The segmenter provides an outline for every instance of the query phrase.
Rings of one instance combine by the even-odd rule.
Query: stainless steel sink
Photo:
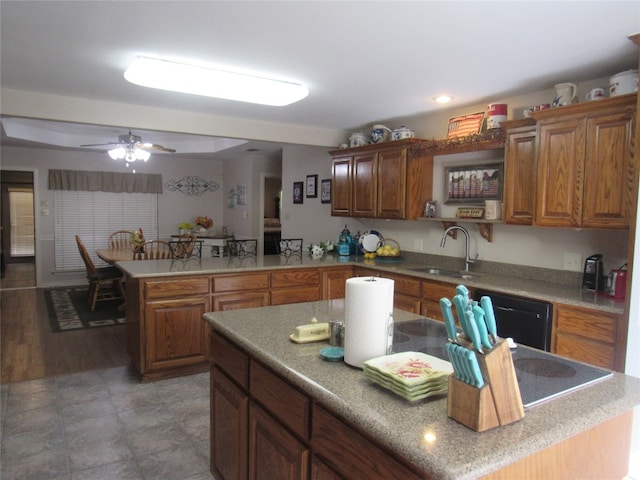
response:
[[[450,277],[467,279],[471,278],[475,278],[477,275],[467,272],[463,272],[443,269],[436,267],[432,267],[428,266],[426,267],[410,267],[406,268],[413,271],[425,273],[433,275],[446,276]]]

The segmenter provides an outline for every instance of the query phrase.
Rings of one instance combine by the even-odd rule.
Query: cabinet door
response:
[[[322,299],[327,300],[339,299],[345,297],[346,284],[346,280],[352,276],[353,276],[353,269],[346,267],[335,270],[327,270],[322,273],[323,294]]]
[[[582,226],[598,228],[628,228],[633,202],[634,180],[633,143],[635,109],[629,108],[623,111],[605,112],[587,119],[587,141],[585,161],[584,192]]]
[[[304,480],[308,479],[309,458],[310,454],[309,449],[275,421],[263,410],[255,404],[251,403],[250,407],[249,420],[249,480]]]
[[[223,311],[240,309],[261,307],[269,305],[269,294],[268,289],[264,291],[260,291],[228,294],[213,294],[213,311]]]
[[[223,374],[219,369],[214,367],[210,370],[211,440],[210,445],[211,467],[212,473],[218,478],[225,480],[246,480],[248,473],[248,413],[249,397]]]
[[[455,289],[456,285],[454,284],[439,282],[435,281],[423,280],[422,285],[422,290],[421,313],[422,315],[435,320],[444,321],[440,307],[439,300],[444,297],[451,299],[455,296],[456,292]],[[470,289],[470,295],[473,295],[473,289]]]
[[[208,297],[196,297],[176,300],[170,300],[147,303],[145,310],[146,324],[145,332],[146,344],[146,365],[140,373],[156,370],[168,370],[175,368],[205,363],[208,356],[208,341],[207,332],[203,318],[204,313],[210,311],[210,302]]]
[[[377,180],[376,171],[376,164],[378,156],[376,152],[368,152],[354,156],[353,161],[353,185],[352,216],[365,217],[375,217],[376,211]]]
[[[332,162],[332,177],[331,200],[331,214],[334,216],[347,216],[351,215],[352,187],[352,156],[344,157],[334,158]]]
[[[585,147],[585,118],[570,118],[565,120],[555,121],[544,121],[540,123],[538,133],[538,152],[537,199],[535,215],[535,224],[543,226],[578,227],[582,214],[583,183]]]
[[[275,271],[271,273],[271,305],[281,305],[285,304],[298,303],[321,300],[322,296],[322,276],[320,270],[316,269],[290,269],[292,270]]]
[[[381,218],[404,219],[406,214],[407,158],[407,148],[397,149],[385,150],[378,152],[376,177],[377,179],[377,200],[376,217]]]
[[[515,129],[506,133],[504,186],[503,217],[504,223],[530,225],[532,224],[535,201],[536,185],[536,166],[535,148],[536,132],[535,125],[528,127]]]
[[[342,477],[332,470],[325,464],[315,456],[312,456],[311,463],[311,473],[310,480],[344,480]]]

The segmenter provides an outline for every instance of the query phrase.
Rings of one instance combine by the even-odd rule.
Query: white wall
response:
[[[2,147],[2,168],[14,170],[33,170],[35,175],[34,195],[36,215],[36,258],[37,286],[42,287],[60,284],[81,284],[85,279],[83,274],[54,274],[54,207],[53,192],[47,189],[49,169],[71,169],[97,171],[112,171],[123,172],[130,171],[121,163],[117,163],[109,158],[105,153],[68,151],[33,148]],[[198,176],[208,181],[213,180],[221,186],[217,191],[204,193],[200,196],[188,196],[178,191],[171,191],[165,186],[163,194],[159,196],[158,211],[158,238],[167,238],[178,232],[177,224],[187,221],[192,222],[197,215],[206,215],[214,218],[217,226],[221,226],[224,219],[222,164],[216,160],[196,160],[152,154],[151,159],[145,164],[136,165],[138,173],[161,173],[164,185],[170,180],[177,180],[187,175]],[[41,206],[46,206],[50,214],[45,216],[41,212]]]

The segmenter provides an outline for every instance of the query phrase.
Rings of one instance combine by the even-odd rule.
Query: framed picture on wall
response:
[[[317,193],[317,187],[318,175],[308,175],[306,178],[306,197],[309,198],[317,198],[318,194]]]
[[[503,163],[496,163],[487,165],[473,165],[445,168],[445,204],[483,204],[485,200],[502,200],[503,172]]]
[[[331,179],[324,179],[322,180],[321,181],[321,203],[331,203]]]
[[[303,202],[303,193],[304,183],[300,181],[301,182],[294,182],[293,185],[293,203],[296,204],[302,204]]]

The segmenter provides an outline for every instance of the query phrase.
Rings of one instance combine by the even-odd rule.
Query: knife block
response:
[[[478,361],[485,383],[481,389],[460,381],[452,374],[448,379],[447,415],[462,424],[476,431],[481,432],[499,426],[504,426],[519,420],[524,417],[524,410],[511,353],[506,341],[500,340],[493,348],[484,355],[477,354]],[[473,345],[460,339],[464,346],[473,349]]]

